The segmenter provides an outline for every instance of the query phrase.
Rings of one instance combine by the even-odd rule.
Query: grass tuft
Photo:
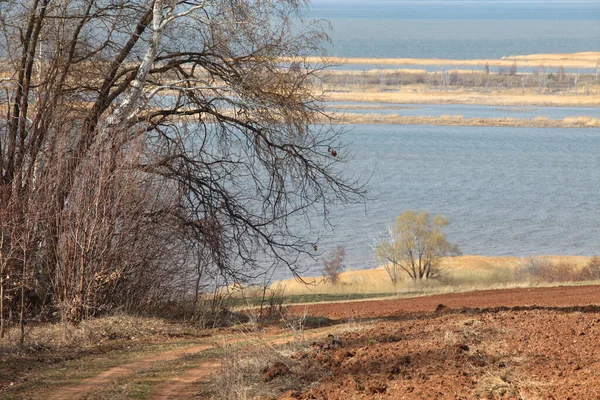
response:
[[[24,346],[20,347],[18,343],[19,333],[18,327],[13,327],[7,331],[5,338],[0,340],[0,356],[15,353],[47,351],[55,351],[64,349],[87,348],[116,341],[139,341],[151,338],[158,339],[168,337],[184,337],[190,335],[197,335],[201,332],[193,326],[179,323],[173,323],[163,319],[139,317],[123,315],[116,315],[107,317],[84,321],[75,326],[68,323],[48,323],[29,325]]]

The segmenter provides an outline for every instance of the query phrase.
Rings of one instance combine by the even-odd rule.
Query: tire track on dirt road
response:
[[[204,361],[192,369],[188,370],[183,374],[168,381],[158,386],[150,397],[150,400],[190,400],[197,399],[198,388],[198,384],[208,381],[213,373],[219,369],[222,365],[220,359],[216,357],[208,360]],[[305,332],[302,336],[302,342],[340,331],[347,325],[338,325],[330,327],[316,329],[312,332]],[[286,344],[295,341],[295,337],[290,339],[290,335],[269,340],[269,337],[261,337],[256,340],[270,346],[274,346]],[[227,343],[227,345],[239,343],[240,339]],[[278,334],[272,336],[282,336]]]
[[[150,400],[159,400],[178,399],[182,400],[189,399],[197,399],[196,393],[199,392],[195,385],[199,382],[210,379],[213,373],[221,367],[221,361],[215,358],[204,362],[180,376],[177,377],[169,381],[167,385],[160,387],[158,391],[150,396]]]
[[[200,352],[215,347],[210,344],[202,344],[189,347],[175,349],[154,354],[153,356],[144,358],[133,362],[116,366],[106,370],[92,377],[87,378],[76,384],[71,386],[59,389],[48,395],[47,400],[77,400],[96,389],[100,388],[111,383],[117,379],[124,378],[140,371],[148,369],[157,363],[171,361],[182,357],[187,354]]]

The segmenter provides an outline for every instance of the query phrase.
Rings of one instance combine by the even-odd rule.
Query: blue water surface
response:
[[[464,254],[535,256],[547,254],[588,255],[600,254],[600,129],[573,129],[430,126],[357,125],[346,134],[355,156],[348,166],[347,172],[370,178],[371,200],[362,205],[332,209],[329,216],[336,229],[327,233],[318,244],[325,253],[339,244],[346,247],[348,265],[355,268],[376,268],[372,247],[380,235],[397,215],[408,209],[422,210],[446,215],[451,221],[448,231],[450,240],[459,244]],[[311,273],[318,274],[322,265],[306,260],[303,265]]]
[[[330,20],[333,28],[330,32],[332,43],[328,48],[331,55],[346,57],[475,59],[480,58],[499,58],[504,56],[540,53],[568,53],[600,50],[600,1],[557,1],[485,0],[463,1],[456,0],[434,1],[371,1],[361,0],[351,1],[313,0],[310,18]]]

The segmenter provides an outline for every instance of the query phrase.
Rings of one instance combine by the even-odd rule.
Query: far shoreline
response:
[[[336,91],[330,90],[326,92],[328,102],[384,103],[413,105],[418,104],[451,105],[461,104],[468,105],[496,106],[505,107],[570,107],[593,108],[600,107],[600,94],[557,95],[528,93],[524,94],[511,93],[505,89],[498,93],[486,93],[467,91],[425,91],[421,90],[405,91],[375,91],[371,90],[353,91]]]
[[[528,257],[508,256],[463,255],[462,256],[442,258],[440,266],[442,275],[438,278],[414,282],[404,275],[402,280],[395,285],[392,284],[384,266],[368,269],[348,269],[340,274],[338,282],[334,284],[324,276],[314,275],[273,281],[268,288],[274,293],[278,293],[293,303],[338,300],[356,300],[375,297],[386,297],[390,296],[411,297],[443,293],[465,292],[478,290],[559,286],[566,285],[583,285],[600,283],[600,278],[583,280],[578,275],[592,262],[593,258],[586,256],[548,255]],[[257,288],[247,288],[249,294]],[[539,271],[533,270],[543,265]]]
[[[560,120],[556,120],[540,117],[533,119],[497,118],[465,118],[461,115],[423,116],[406,116],[372,113],[365,114],[347,113],[333,113],[332,115],[334,124],[343,125],[363,125],[368,124],[379,125],[383,124],[390,125],[424,125],[457,126],[500,127],[539,128],[596,128],[600,127],[600,119],[588,116],[572,117],[568,117]]]
[[[309,63],[319,64],[324,62],[336,65],[384,65],[388,66],[392,65],[397,66],[407,65],[460,66],[466,65],[475,66],[483,66],[488,65],[496,67],[500,66],[509,66],[516,62],[522,67],[557,67],[561,66],[567,68],[596,68],[600,56],[600,52],[594,51],[583,52],[564,54],[556,54],[546,53],[523,55],[516,55],[503,57],[499,59],[450,59],[428,58],[398,58],[349,57],[331,56],[321,57],[313,56],[303,57],[302,60]],[[299,60],[297,58],[290,57],[286,58],[282,58],[282,62],[294,62]]]

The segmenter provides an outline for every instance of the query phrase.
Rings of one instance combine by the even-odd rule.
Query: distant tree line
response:
[[[535,68],[530,72],[520,72],[516,63],[510,66],[493,68],[486,64],[483,70],[475,70],[468,72],[459,72],[455,70],[444,68],[430,72],[414,71],[416,72],[381,70],[383,71],[371,70],[360,73],[353,71],[338,71],[334,74],[327,75],[323,82],[328,85],[330,89],[350,87],[354,85],[378,86],[387,90],[399,89],[403,86],[410,85],[426,85],[427,88],[436,90],[445,89],[451,90],[461,88],[477,91],[491,91],[500,88],[532,89],[541,93],[553,93],[572,90],[585,89],[590,86],[600,84],[600,66],[595,73],[567,73],[563,67],[549,68],[543,67]]]

